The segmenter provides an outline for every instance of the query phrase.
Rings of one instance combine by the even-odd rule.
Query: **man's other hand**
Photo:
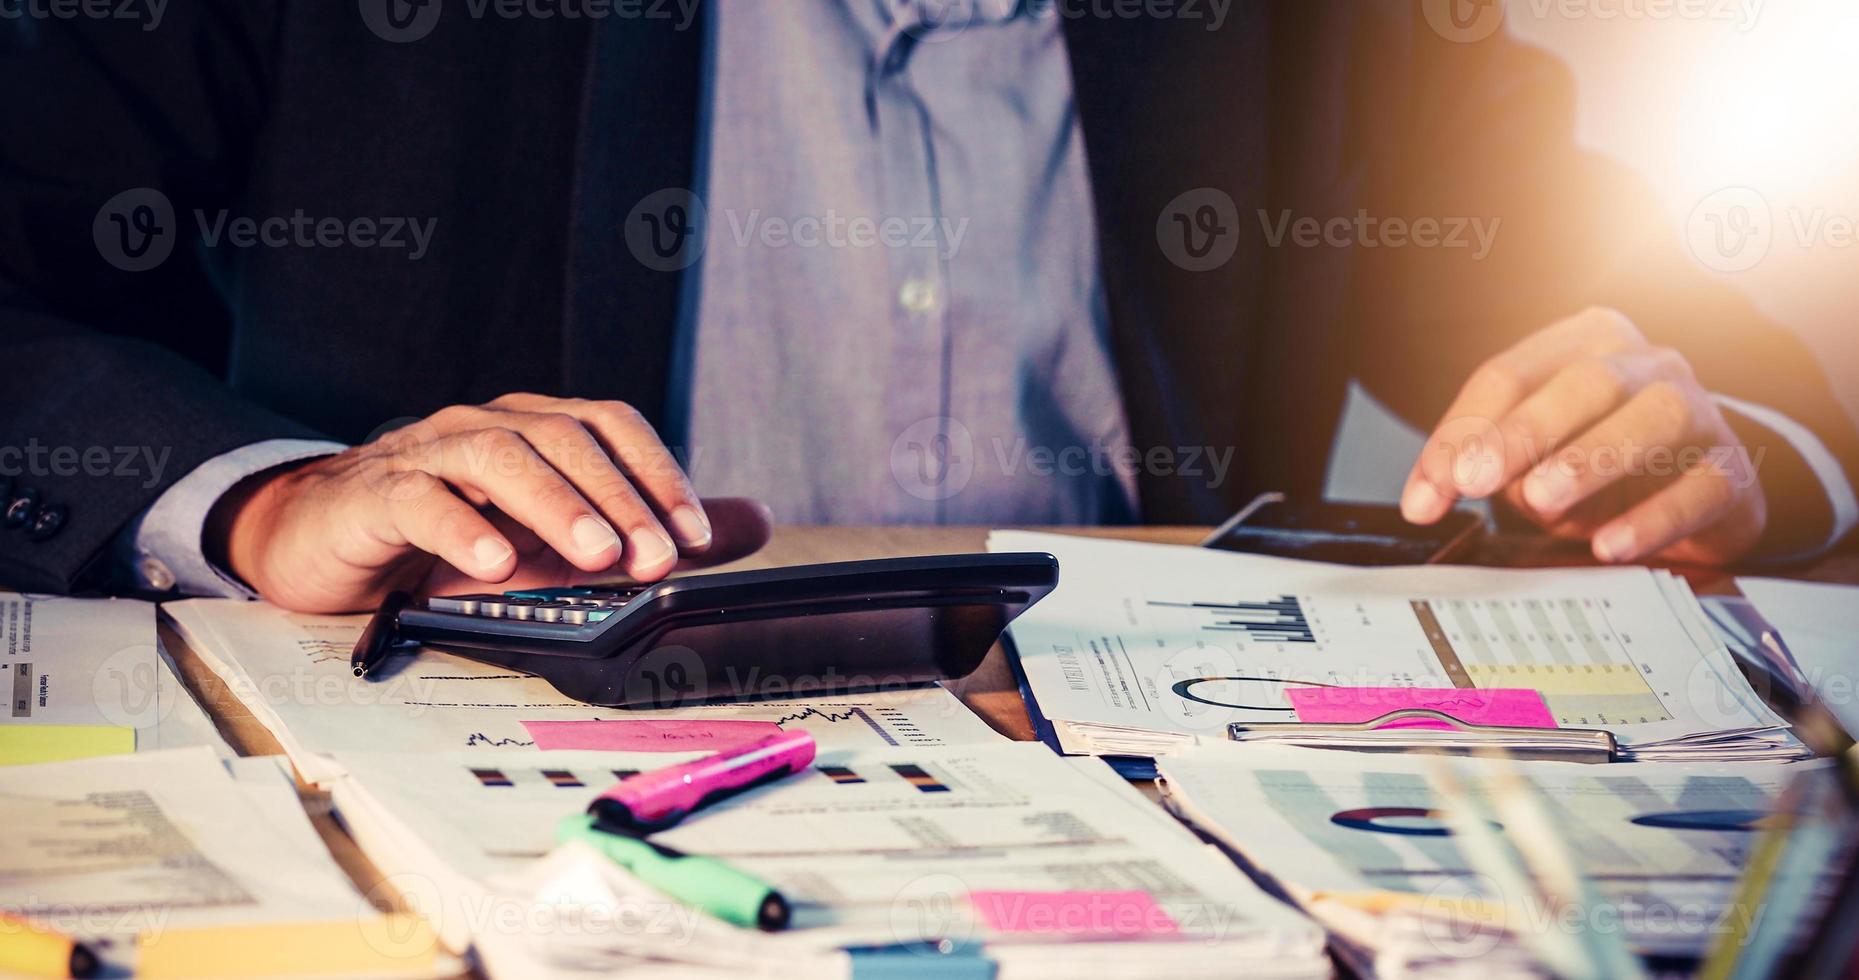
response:
[[[1749,454],[1680,353],[1651,345],[1623,314],[1596,308],[1543,329],[1485,363],[1472,375],[1426,444],[1407,481],[1400,507],[1409,521],[1434,524],[1461,499],[1481,499],[1502,492],[1509,503],[1553,534],[1590,540],[1594,555],[1603,562],[1629,562],[1652,558],[1707,564],[1728,563],[1755,547],[1768,522],[1767,503]]]
[[[334,612],[370,609],[391,589],[413,589],[429,594],[471,592],[493,583],[508,589],[613,579],[617,570],[641,582],[661,579],[686,557],[691,565],[717,564],[758,550],[771,533],[767,510],[745,499],[699,500],[675,458],[637,411],[622,403],[510,394],[480,406],[454,406],[336,455],[248,480],[219,502],[206,528],[206,551],[270,601],[303,612]]]

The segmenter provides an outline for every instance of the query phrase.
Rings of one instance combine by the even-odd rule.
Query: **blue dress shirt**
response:
[[[1115,461],[1130,439],[1109,351],[1088,176],[1060,22],[1048,4],[1024,8],[1015,0],[935,2],[721,0],[712,7],[698,193],[707,207],[705,250],[687,285],[669,431],[684,443],[694,484],[705,495],[749,495],[768,501],[780,521],[798,523],[1097,523],[1134,514],[1134,475]]]

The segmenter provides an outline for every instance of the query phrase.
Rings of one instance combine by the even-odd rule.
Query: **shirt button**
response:
[[[0,518],[0,523],[9,528],[17,528],[28,524],[39,509],[40,496],[36,488],[20,487],[12,495],[10,500],[5,505],[4,514]]]
[[[940,294],[935,283],[926,279],[912,278],[903,284],[899,292],[899,304],[908,312],[915,315],[927,315],[935,312],[940,306]]]
[[[35,542],[45,541],[56,535],[64,526],[68,513],[64,506],[55,504],[41,507],[26,527],[28,539]]]
[[[157,591],[167,591],[175,585],[174,575],[165,563],[152,556],[145,556],[139,566],[142,579],[148,588]]]

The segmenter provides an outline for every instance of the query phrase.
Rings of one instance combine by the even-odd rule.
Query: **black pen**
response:
[[[352,653],[351,666],[355,677],[363,677],[382,662],[394,646],[397,638],[397,623],[399,612],[412,600],[409,593],[397,590],[389,593],[382,601],[364,629]]]

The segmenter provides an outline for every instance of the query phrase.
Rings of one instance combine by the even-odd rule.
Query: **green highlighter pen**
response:
[[[557,842],[579,840],[593,846],[639,879],[684,904],[694,907],[735,925],[777,932],[789,925],[791,910],[787,900],[769,885],[716,859],[687,854],[635,837],[605,832],[597,828],[596,818],[585,813],[565,817],[556,827]]]

